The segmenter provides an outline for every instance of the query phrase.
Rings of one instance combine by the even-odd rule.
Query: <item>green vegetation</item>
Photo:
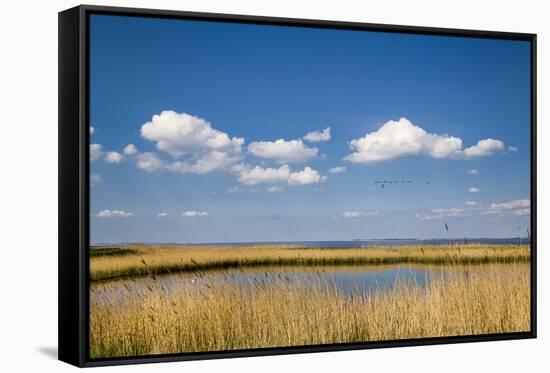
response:
[[[90,251],[90,258],[105,256],[122,256],[136,254],[140,252],[137,250],[128,248],[108,247],[93,247]]]

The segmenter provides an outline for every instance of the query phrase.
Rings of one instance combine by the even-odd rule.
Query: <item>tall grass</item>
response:
[[[122,256],[136,254],[140,253],[137,250],[128,248],[110,247],[94,247],[90,252],[90,258],[105,256]]]
[[[424,286],[411,282],[400,282],[388,290],[367,292],[356,289],[349,293],[342,290],[330,281],[294,281],[274,276],[241,284],[230,282],[213,282],[204,286],[191,286],[169,289],[160,282],[144,287],[130,280],[124,281],[124,285],[109,283],[95,283],[92,288],[90,310],[90,353],[93,358],[272,347],[387,340],[528,331],[530,327],[530,265],[518,263],[503,265],[463,266],[460,270],[444,274],[434,274]]]
[[[421,263],[428,264],[469,264],[527,262],[530,258],[530,246],[464,244],[451,247],[439,245],[411,245],[403,247],[383,247],[326,249],[277,246],[265,246],[232,248],[224,247],[165,247],[147,246],[125,247],[125,255],[116,255],[111,251],[109,255],[95,255],[90,258],[90,276],[92,281],[115,279],[121,277],[180,272],[255,266],[292,266],[375,264]]]

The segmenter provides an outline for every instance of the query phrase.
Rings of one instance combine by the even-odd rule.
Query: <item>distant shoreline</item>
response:
[[[526,245],[495,245],[473,244],[459,245],[410,245],[402,247],[375,247],[371,249],[355,248],[335,248],[328,250],[323,248],[309,247],[257,246],[243,247],[237,250],[225,246],[215,247],[196,246],[187,248],[170,246],[144,246],[100,248],[90,251],[90,277],[91,281],[102,280],[110,280],[123,277],[169,274],[179,272],[189,272],[211,270],[223,270],[235,268],[267,266],[300,266],[410,264],[475,264],[528,262],[530,258],[530,248]]]
[[[369,239],[337,240],[311,241],[253,241],[211,242],[117,242],[109,243],[103,242],[90,244],[91,247],[130,246],[179,246],[183,247],[190,246],[226,246],[230,247],[271,245],[288,246],[318,247],[337,248],[348,248],[362,246],[379,246],[383,245],[396,246],[411,244],[443,245],[451,243],[459,243],[502,244],[515,244],[519,243],[526,244],[530,243],[530,238],[526,237],[513,237],[491,238],[482,237],[472,238],[432,238],[428,239],[406,238],[389,238],[379,239],[375,238]]]

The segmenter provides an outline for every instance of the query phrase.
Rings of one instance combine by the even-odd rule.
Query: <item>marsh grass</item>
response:
[[[138,254],[138,250],[134,249],[127,248],[111,247],[93,247],[90,251],[90,258],[96,257],[107,256],[123,256],[127,255]]]
[[[90,277],[92,281],[116,279],[122,277],[129,277],[210,270],[220,270],[232,268],[260,266],[303,266],[336,265],[395,264],[472,264],[528,262],[530,258],[530,249],[528,245],[504,245],[458,244],[451,247],[444,245],[410,245],[402,247],[336,248],[327,249],[279,246],[260,246],[231,248],[227,247],[209,247],[129,246],[118,250],[126,250],[126,255],[93,255],[90,259]],[[99,249],[91,249],[92,253]]]
[[[343,291],[332,282],[316,280],[315,276],[305,281],[295,281],[266,272],[265,276],[246,283],[221,282],[170,289],[155,279],[147,287],[139,286],[135,280],[124,281],[124,285],[109,283],[97,283],[93,286],[90,301],[90,355],[94,358],[190,352],[391,340],[447,336],[486,334],[528,331],[530,327],[530,269],[527,263],[510,264],[462,265],[455,271],[440,273],[434,269],[424,287],[412,281],[400,281],[384,291],[363,291],[357,288],[350,293]],[[118,291],[112,292],[112,286],[117,286]]]

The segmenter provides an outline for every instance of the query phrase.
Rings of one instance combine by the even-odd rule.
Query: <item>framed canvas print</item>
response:
[[[59,358],[76,366],[88,366],[529,338],[536,336],[536,193],[535,189],[536,35],[526,34],[88,6],[81,6],[59,13]]]

